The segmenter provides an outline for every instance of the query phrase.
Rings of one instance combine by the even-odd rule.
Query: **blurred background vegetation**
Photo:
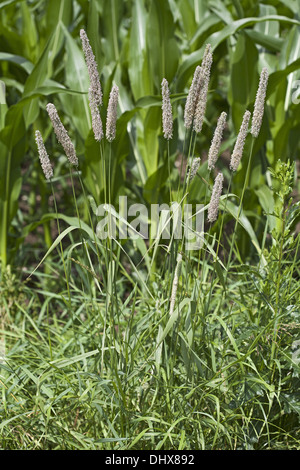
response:
[[[262,237],[264,222],[260,215],[271,211],[274,201],[268,167],[275,168],[277,161],[290,159],[299,162],[299,140],[300,108],[297,98],[300,74],[299,0],[245,0],[241,1],[199,0],[56,0],[22,1],[5,0],[0,4],[0,77],[7,90],[1,100],[0,135],[0,185],[1,259],[3,264],[23,265],[39,258],[45,247],[49,247],[53,239],[50,222],[42,217],[51,207],[50,193],[41,170],[34,140],[34,131],[40,128],[55,169],[55,181],[61,209],[66,214],[73,214],[74,210],[63,190],[69,184],[64,168],[65,157],[57,143],[45,109],[47,101],[55,104],[76,146],[85,185],[98,204],[103,198],[99,146],[93,139],[87,93],[89,81],[79,37],[80,27],[86,30],[97,59],[106,106],[113,81],[120,87],[120,99],[117,137],[113,145],[113,168],[112,203],[117,206],[119,194],[127,194],[131,201],[149,203],[168,201],[166,145],[162,138],[160,86],[163,76],[170,82],[175,121],[175,134],[170,146],[174,182],[178,176],[178,162],[181,158],[184,138],[183,113],[185,98],[196,66],[200,63],[205,45],[211,43],[214,55],[206,120],[202,133],[198,136],[195,150],[204,163],[218,116],[223,109],[230,114],[219,165],[226,175],[230,153],[246,107],[252,111],[261,68],[267,66],[270,72],[266,109],[262,130],[255,146],[249,186],[245,200],[245,210],[258,237]],[[234,181],[232,193],[240,194],[244,179],[246,165],[242,165]],[[191,189],[192,198],[199,202],[203,196],[204,186],[196,179]],[[242,232],[238,239],[241,252],[248,255],[251,245],[247,233]],[[42,222],[42,228],[33,222]],[[298,188],[295,180],[295,195]]]

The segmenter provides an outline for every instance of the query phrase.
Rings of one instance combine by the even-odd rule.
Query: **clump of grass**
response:
[[[68,222],[68,228],[59,233],[49,252],[60,245],[60,258],[53,258],[53,268],[63,269],[68,289],[68,300],[46,288],[35,290],[35,309],[18,307],[19,316],[12,332],[4,332],[7,342],[6,362],[0,365],[3,387],[0,431],[2,448],[45,449],[263,449],[280,447],[299,448],[299,430],[295,408],[299,363],[290,355],[295,333],[298,328],[299,277],[298,236],[294,237],[292,229],[300,208],[288,200],[295,167],[283,166],[272,176],[280,181],[277,210],[272,215],[280,220],[279,228],[269,235],[271,242],[263,247],[259,266],[244,263],[235,244],[237,226],[248,227],[242,205],[251,166],[253,142],[260,130],[268,73],[262,73],[252,120],[252,145],[248,159],[245,183],[238,206],[232,203],[229,190],[232,179],[238,170],[244,150],[251,114],[246,110],[232,153],[227,195],[221,195],[225,178],[217,164],[227,115],[222,111],[210,147],[207,180],[198,178],[202,162],[194,153],[197,134],[203,129],[213,51],[208,44],[201,65],[196,68],[185,105],[184,118],[190,167],[177,194],[182,207],[189,199],[192,184],[205,184],[211,202],[204,209],[209,227],[203,235],[203,246],[198,253],[185,251],[184,241],[173,240],[161,248],[159,241],[148,247],[136,241],[124,245],[116,239],[102,241],[96,236],[93,224],[97,216],[96,204],[81,181],[75,148],[53,105],[46,106],[56,134],[68,157],[76,217],[68,218],[55,209],[55,218]],[[118,92],[117,84],[112,87],[107,111],[105,148],[99,107],[102,103],[102,94],[96,62],[86,34],[82,29],[81,38],[90,79],[89,99],[95,141],[101,141],[101,166],[106,180],[105,157],[109,158],[108,179],[104,199],[111,201],[111,179],[112,141],[116,139]],[[173,138],[173,117],[168,82],[162,81],[162,111],[163,133],[168,142]],[[52,185],[52,166],[39,133],[37,141],[43,172]],[[229,254],[223,249],[224,217],[232,213],[235,219],[235,227],[230,239]],[[80,217],[75,191],[74,174],[78,177],[88,215],[88,223]],[[78,231],[78,238],[70,238],[70,246],[63,246],[62,239]],[[155,268],[155,260],[167,260],[160,269]],[[73,261],[72,269],[68,269],[64,260]],[[177,191],[170,182],[170,196]],[[224,251],[222,260],[219,254],[220,244]],[[142,256],[137,256],[137,249],[141,249]],[[236,266],[232,266],[234,253]]]

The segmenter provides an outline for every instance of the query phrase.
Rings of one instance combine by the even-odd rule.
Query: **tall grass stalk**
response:
[[[10,193],[11,189],[10,186],[10,178],[12,159],[12,153],[10,148],[8,151],[8,155],[6,167],[5,184],[5,199],[3,203],[1,222],[0,241],[0,253],[1,269],[4,271],[7,265],[8,257],[7,259],[8,241],[9,217],[10,197]]]
[[[230,245],[230,249],[227,262],[225,276],[225,282],[226,284],[228,274],[229,266],[230,266],[233,249],[235,242],[236,233],[237,229],[239,223],[242,210],[243,202],[245,191],[248,186],[252,158],[255,139],[252,135],[251,142],[250,152],[249,156],[247,166],[246,174],[243,186],[239,204],[237,216],[235,220],[235,223],[232,238]]]
[[[61,258],[63,265],[63,267],[65,278],[67,289],[69,310],[71,311],[71,297],[69,281],[69,277],[67,271],[64,254],[62,243],[61,239],[59,245],[60,246],[60,250]],[[52,178],[50,181],[53,200],[56,217],[57,228],[58,232],[58,236],[62,235],[61,234],[60,225],[59,221],[57,205],[55,193],[53,185]]]

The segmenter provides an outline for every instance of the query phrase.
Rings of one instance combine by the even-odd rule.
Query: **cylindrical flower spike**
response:
[[[69,161],[72,165],[78,166],[78,157],[77,159],[75,148],[67,132],[60,119],[57,111],[55,107],[52,103],[48,103],[46,107],[48,114],[50,118],[56,135],[58,140],[63,147],[67,157]]]
[[[227,114],[226,112],[222,112],[218,120],[217,124],[211,144],[208,155],[208,167],[209,171],[210,171],[215,168],[215,165],[218,158],[219,153],[222,140],[223,133],[226,122]]]
[[[111,141],[115,139],[116,132],[117,110],[119,93],[119,89],[118,86],[114,85],[113,86],[111,90],[110,95],[107,112],[106,131],[106,136],[107,140],[111,142]]]
[[[218,173],[218,175],[216,176],[214,184],[210,201],[208,209],[208,220],[211,224],[212,223],[217,219],[219,207],[219,203],[222,192],[224,177],[222,173]]]
[[[164,138],[168,140],[172,138],[173,132],[173,122],[172,107],[170,99],[170,95],[169,88],[167,80],[164,77],[161,84],[162,90],[162,116],[163,130]]]
[[[242,123],[239,132],[232,154],[230,162],[230,169],[233,171],[237,171],[243,152],[246,138],[247,134],[251,115],[250,111],[247,110],[244,114]]]
[[[82,43],[82,48],[84,53],[90,81],[90,92],[95,102],[98,106],[102,105],[102,91],[97,65],[93,51],[90,45],[89,40],[84,29],[80,29],[80,36]]]
[[[196,107],[203,78],[201,72],[202,70],[200,66],[197,66],[195,70],[191,86],[190,87],[185,106],[184,113],[184,125],[188,130],[192,125],[194,117]]]
[[[261,127],[264,111],[266,92],[268,81],[269,73],[266,67],[262,69],[260,77],[259,86],[257,91],[252,120],[251,134],[255,137],[258,137]]]
[[[94,93],[93,93],[91,87],[89,90],[89,106],[91,111],[92,123],[92,127],[95,139],[95,140],[100,142],[104,135],[103,131],[103,127],[99,109]]]
[[[206,109],[208,89],[210,77],[210,72],[213,58],[210,43],[206,47],[202,63],[201,70],[202,79],[201,82],[201,88],[199,92],[198,99],[195,111],[194,119],[193,128],[196,133],[200,133],[202,129]]]
[[[170,310],[169,312],[170,316],[174,313],[174,309],[175,305],[177,291],[179,279],[180,278],[182,262],[182,257],[181,253],[178,253],[177,258],[177,262],[175,270],[174,276],[170,301]]]
[[[190,169],[187,174],[187,182],[189,182],[189,183],[193,180],[196,175],[200,165],[200,157],[198,157],[194,159]]]
[[[102,96],[103,96],[97,65],[93,51],[90,45],[89,40],[84,29],[80,29],[80,35],[82,43],[82,48],[84,53],[90,81],[89,94],[88,93],[89,101],[89,105],[91,113],[92,121],[92,125],[94,136],[96,141],[100,141],[104,137],[102,122],[100,114],[99,108],[102,104]]]
[[[36,130],[35,134],[35,138],[38,150],[40,162],[41,162],[42,169],[46,179],[49,180],[53,177],[53,169],[51,165],[50,160],[48,155],[43,141],[42,136],[39,130]]]

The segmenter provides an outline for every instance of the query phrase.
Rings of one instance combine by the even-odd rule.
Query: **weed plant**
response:
[[[80,35],[89,77],[88,104],[89,146],[96,150],[93,164],[98,166],[101,181],[95,181],[96,193],[89,187],[68,131],[68,122],[51,102],[46,108],[57,139],[66,154],[58,159],[49,152],[51,135],[36,130],[36,142],[47,189],[52,195],[52,210],[29,229],[52,222],[56,235],[32,270],[23,269],[27,280],[19,283],[4,259],[1,274],[0,326],[1,330],[0,357],[1,408],[0,441],[3,449],[118,449],[122,450],[197,449],[247,450],[300,449],[299,404],[299,235],[295,227],[299,219],[299,204],[291,197],[298,173],[294,163],[280,160],[268,171],[272,192],[258,217],[263,237],[258,237],[251,224],[253,216],[245,207],[245,199],[250,193],[251,163],[261,130],[267,97],[268,69],[264,67],[256,84],[256,100],[251,110],[244,109],[233,142],[226,142],[227,111],[221,110],[206,161],[196,152],[196,140],[203,133],[213,57],[212,46],[207,44],[188,91],[182,116],[184,135],[180,161],[176,169],[173,149],[180,144],[173,114],[179,94],[170,92],[167,78],[160,77],[162,97],[158,97],[162,130],[159,142],[165,163],[164,202],[177,201],[182,211],[188,203],[201,203],[205,221],[202,233],[193,233],[203,241],[200,250],[186,250],[186,239],[162,238],[167,222],[174,226],[174,214],[157,222],[158,237],[122,239],[116,235],[103,239],[98,206],[102,202],[107,210],[106,227],[111,236],[114,219],[119,230],[125,222],[120,207],[112,208],[118,193],[114,178],[118,161],[116,155],[118,132],[125,130],[118,85],[112,82],[109,100],[103,103],[98,68],[87,34],[82,29]],[[65,214],[60,205],[61,180],[63,189],[74,208],[73,214]],[[144,168],[137,162],[137,173],[145,190],[151,192],[151,184],[143,180]],[[134,123],[125,120],[129,139],[140,139],[138,130],[134,133]],[[238,242],[242,235],[250,240],[251,252],[248,257]],[[238,195],[234,193],[235,180],[242,167],[244,179]],[[222,149],[231,147],[230,160],[226,166],[219,159]],[[126,227],[135,234],[138,228],[129,220]],[[199,186],[202,197],[195,201],[195,189]]]

